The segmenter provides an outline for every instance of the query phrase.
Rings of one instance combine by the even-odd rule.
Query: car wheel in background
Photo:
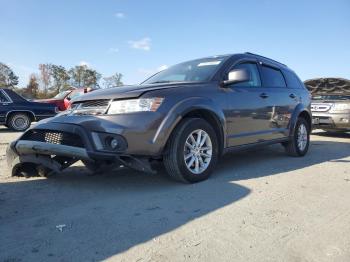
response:
[[[217,137],[213,128],[204,119],[191,118],[185,119],[178,125],[169,139],[165,155],[164,156],[164,165],[170,177],[178,181],[190,183],[193,183],[205,180],[210,176],[217,163],[219,150]]]
[[[16,131],[24,131],[29,128],[31,124],[31,120],[27,113],[13,113],[10,117],[7,124],[9,127],[10,128]]]

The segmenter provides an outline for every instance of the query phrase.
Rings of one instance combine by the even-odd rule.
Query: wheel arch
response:
[[[212,127],[217,135],[218,140],[219,144],[219,151],[221,155],[222,153],[224,148],[225,142],[225,137],[223,127],[219,118],[214,112],[207,109],[200,108],[189,111],[184,115],[183,115],[181,121],[182,119],[191,118],[200,118],[208,122]]]
[[[152,143],[161,142],[161,152],[163,152],[170,137],[173,132],[177,126],[183,119],[188,118],[201,118],[207,121],[213,128],[218,137],[219,146],[220,154],[222,154],[224,148],[226,143],[226,122],[225,117],[223,111],[218,108],[212,100],[204,98],[189,98],[173,107],[168,113],[163,122],[159,127],[156,134],[153,139]]]
[[[36,120],[35,115],[32,111],[28,110],[14,110],[7,112],[7,113],[5,117],[5,123],[9,123],[8,122],[12,115],[16,114],[17,113],[23,113],[27,114],[30,118],[30,119],[32,122]]]
[[[294,132],[293,132],[297,123],[297,121],[299,117],[303,117],[308,123],[310,128],[312,128],[312,116],[310,110],[302,105],[303,104],[299,104],[294,111],[292,115],[290,124],[289,133],[290,131],[290,136],[292,136]]]

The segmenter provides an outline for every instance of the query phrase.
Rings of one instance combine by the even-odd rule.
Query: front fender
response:
[[[226,123],[225,116],[221,108],[220,108],[210,99],[203,97],[190,97],[175,104],[168,112],[156,132],[153,138],[152,143],[158,143],[162,152],[172,132],[177,125],[188,113],[193,112],[197,110],[206,110],[212,114],[220,123],[222,131],[222,136],[224,140],[222,145],[226,145]]]

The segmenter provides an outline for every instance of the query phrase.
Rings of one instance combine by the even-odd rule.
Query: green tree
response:
[[[0,62],[0,88],[8,87],[12,88],[16,86],[18,83],[18,78],[9,66],[5,64]]]
[[[70,77],[67,71],[63,66],[57,65],[51,65],[50,68],[50,73],[53,79],[53,85],[51,88],[52,91],[56,94],[63,90],[64,90],[69,86],[68,82],[70,79]]]
[[[72,85],[79,88],[86,87],[92,87],[94,88],[99,87],[98,83],[102,75],[95,70],[90,68],[86,65],[80,65],[78,66],[74,66],[76,67],[70,69],[68,73],[69,73],[70,78],[71,82]]]
[[[107,88],[111,88],[121,86],[123,85],[122,79],[123,75],[120,73],[115,73],[114,75],[107,77],[105,77],[103,78],[104,82],[104,87]]]

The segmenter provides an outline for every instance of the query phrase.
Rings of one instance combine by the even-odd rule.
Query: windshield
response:
[[[53,98],[58,99],[64,99],[68,93],[72,92],[70,91],[64,91],[59,93]]]
[[[172,82],[201,82],[208,81],[211,79],[218,69],[229,56],[221,57],[216,57],[194,60],[175,65],[156,74],[151,77],[142,83],[143,84],[171,83]]]
[[[313,100],[350,100],[350,95],[314,95],[313,98]]]

